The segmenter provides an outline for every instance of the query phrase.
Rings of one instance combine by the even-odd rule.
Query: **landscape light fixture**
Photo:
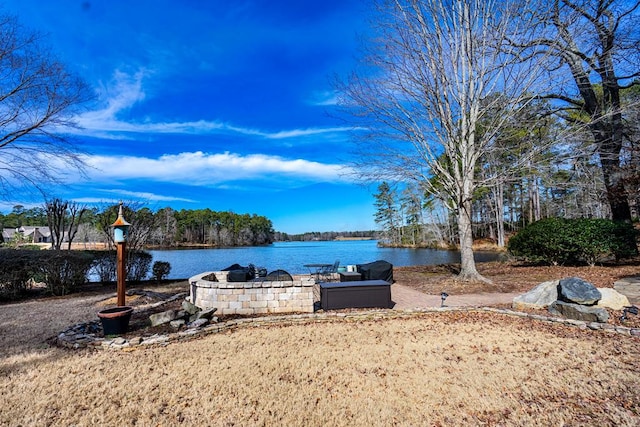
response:
[[[125,306],[125,299],[126,261],[126,243],[128,232],[130,225],[123,217],[123,205],[120,201],[117,220],[112,225],[114,232],[114,240],[117,246],[117,306]]]
[[[441,307],[444,307],[444,303],[446,299],[449,295],[445,292],[442,292],[441,295]]]

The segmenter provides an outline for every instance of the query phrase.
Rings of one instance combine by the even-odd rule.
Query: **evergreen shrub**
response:
[[[157,261],[153,263],[152,272],[152,279],[159,281],[164,279],[170,274],[171,270],[171,266],[169,262],[163,261]]]
[[[585,262],[592,265],[604,258],[613,257],[617,260],[637,255],[638,251],[636,240],[637,233],[631,224],[603,219],[575,219],[547,218],[528,225],[509,240],[508,247],[509,252],[518,258],[533,262],[541,262],[556,265],[574,265]]]
[[[91,251],[94,260],[91,269],[91,274],[97,277],[97,280],[103,283],[115,282],[117,278],[117,255],[116,251],[111,250],[109,251]],[[141,250],[126,251],[127,263],[127,275],[126,279],[130,281],[140,281],[146,278],[151,268],[152,254]]]
[[[7,249],[2,249],[0,252],[0,299],[7,300],[12,300],[20,298],[30,287],[29,283],[33,275],[34,256],[31,255],[36,251]]]
[[[104,283],[116,281],[116,253],[113,251],[91,251],[93,258],[93,263],[91,269],[91,275],[96,277],[98,281]]]
[[[37,262],[34,266],[34,280],[45,282],[49,293],[58,296],[69,294],[77,291],[79,287],[87,282],[87,276],[93,263],[93,257],[90,252],[82,251],[62,251],[48,250],[36,252]]]
[[[99,281],[108,282],[116,281],[116,253],[112,251],[89,251],[0,249],[0,299],[10,300],[17,299],[24,295],[31,286],[32,282],[44,282],[48,293],[58,296],[66,295],[77,291],[79,287],[87,282],[89,274],[97,276]],[[127,255],[127,280],[136,281],[144,280],[147,276],[151,267],[152,255],[144,251],[129,251]]]
[[[132,281],[141,281],[145,279],[150,271],[152,259],[153,258],[151,254],[142,250],[136,250],[134,251],[127,251],[127,280]]]

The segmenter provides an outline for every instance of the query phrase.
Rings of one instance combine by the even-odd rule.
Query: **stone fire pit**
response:
[[[196,306],[204,310],[214,308],[218,314],[234,314],[247,315],[271,313],[288,313],[301,312],[312,313],[314,309],[314,290],[315,282],[312,278],[304,277],[281,281],[268,281],[261,278],[245,282],[227,282],[228,271],[213,271],[199,274],[190,278],[190,293],[188,300]]]

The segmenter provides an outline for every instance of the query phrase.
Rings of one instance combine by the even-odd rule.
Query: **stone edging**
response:
[[[239,327],[256,327],[275,324],[286,325],[338,320],[359,321],[382,319],[406,318],[431,313],[460,311],[477,312],[488,312],[577,327],[581,329],[598,330],[630,336],[640,337],[640,328],[632,328],[601,323],[583,321],[553,317],[510,310],[487,307],[474,308],[470,307],[439,307],[403,310],[372,310],[356,312],[331,312],[307,314],[300,314],[239,319],[192,328],[167,334],[157,334],[147,337],[135,337],[127,340],[121,337],[109,339],[96,336],[101,329],[99,321],[77,324],[60,333],[54,340],[56,346],[73,349],[85,348],[118,350],[131,350],[156,345],[163,345],[182,340],[235,329]]]

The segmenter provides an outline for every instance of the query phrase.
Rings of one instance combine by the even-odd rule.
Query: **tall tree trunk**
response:
[[[535,175],[529,178],[529,223],[532,223],[541,219],[540,208],[539,187],[538,183],[538,179]]]
[[[505,245],[505,238],[504,215],[504,185],[501,181],[494,187],[495,207],[496,234],[497,246],[502,249]]]
[[[459,239],[461,258],[461,269],[458,278],[464,280],[472,280],[489,281],[477,271],[473,253],[472,214],[472,201],[468,199],[460,203],[461,208],[457,216]]]
[[[615,72],[613,56],[616,52],[615,40],[620,30],[620,20],[627,12],[615,18],[612,1],[594,16],[584,7],[562,0],[562,6],[568,6],[590,26],[586,31],[590,31],[592,36],[598,36],[593,46],[598,53],[588,61],[584,59],[587,55],[579,49],[577,39],[584,34],[572,34],[569,23],[561,21],[560,8],[556,7],[553,21],[566,47],[561,54],[569,67],[579,93],[584,103],[584,111],[591,117],[589,126],[598,150],[607,193],[607,198],[611,209],[612,219],[618,221],[631,221],[631,217],[627,192],[624,186],[620,164],[620,155],[623,145],[623,126],[620,99],[620,84]],[[597,83],[591,83],[591,72],[599,74],[602,94],[599,98],[597,92]]]
[[[627,191],[624,185],[621,167],[620,166],[620,155],[622,148],[622,134],[618,135],[615,129],[610,129],[615,126],[605,126],[599,123],[597,123],[591,127],[594,138],[597,143],[607,196],[611,211],[613,221],[631,221],[631,212],[629,204]],[[619,125],[622,129],[621,119]]]

